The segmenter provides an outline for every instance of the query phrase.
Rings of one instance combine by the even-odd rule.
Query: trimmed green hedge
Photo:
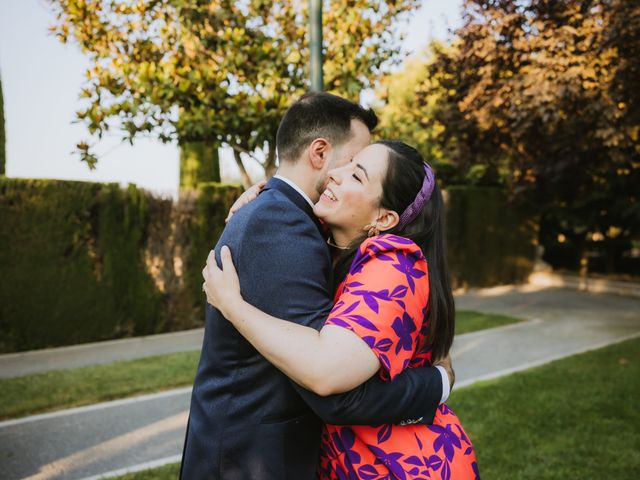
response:
[[[500,188],[467,186],[451,186],[446,189],[447,203],[447,241],[451,274],[454,287],[482,287],[525,282],[532,270],[538,234],[538,225],[537,216],[531,207],[510,203],[504,191]]]
[[[0,178],[0,298],[0,351],[6,352],[72,344],[193,327],[202,323],[202,302],[201,281],[197,282],[206,256],[222,228],[212,211],[226,212],[240,188],[218,185],[206,185],[197,201],[189,198],[174,206],[170,200],[157,199],[134,186],[122,190],[118,185],[67,181],[14,179]],[[164,210],[167,221],[152,229],[153,215]],[[169,274],[163,275],[148,267],[154,263],[168,266]],[[196,215],[182,214],[192,210]]]
[[[0,351],[7,352],[73,344],[192,328],[202,325],[204,304],[201,271],[208,253],[221,233],[228,210],[241,191],[240,187],[215,183],[201,184],[197,190],[183,193],[178,202],[153,196],[133,186],[122,190],[118,185],[54,180],[32,180],[0,177]],[[531,270],[536,226],[524,209],[509,205],[503,192],[497,189],[470,187],[449,187],[448,192],[448,237],[450,263],[455,286],[485,286],[523,281]]]

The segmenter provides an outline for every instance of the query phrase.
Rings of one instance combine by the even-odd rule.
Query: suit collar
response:
[[[313,210],[314,204],[314,203],[309,197],[296,183],[289,179],[285,177],[278,174],[277,173],[274,177],[286,183],[299,193],[307,202],[312,208]]]
[[[322,235],[324,236],[323,229],[318,219],[313,212],[313,208],[307,198],[303,197],[303,195],[287,182],[277,177],[273,177],[268,182],[263,191],[270,189],[275,189],[282,193],[293,203],[310,217],[316,225]]]

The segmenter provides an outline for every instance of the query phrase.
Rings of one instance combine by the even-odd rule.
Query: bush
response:
[[[200,193],[183,199],[176,206],[169,200],[156,198],[133,186],[123,190],[118,185],[67,181],[0,178],[0,217],[2,221],[0,232],[0,351],[6,352],[72,344],[181,329],[202,325],[202,300],[201,281],[197,282],[206,254],[214,243],[224,223],[217,224],[239,192],[237,187],[214,185],[203,188]]]
[[[202,325],[204,301],[201,272],[207,255],[221,234],[227,212],[242,190],[239,186],[208,183],[183,193],[178,202],[153,196],[134,186],[122,189],[117,185],[68,181],[17,179],[2,177],[0,181],[0,279],[0,351],[7,352],[65,345],[193,328]],[[525,210],[508,204],[505,194],[497,189],[474,187],[451,187],[447,190],[449,254],[454,286],[484,286],[523,281],[531,269],[536,228]]]
[[[449,263],[454,287],[481,287],[524,282],[532,270],[534,260],[537,235],[537,221],[532,209],[526,206],[510,203],[504,191],[500,188],[469,186],[449,186],[446,190],[447,216],[447,241],[449,253]]]
[[[243,191],[242,187],[235,185],[228,185],[212,182],[199,184],[197,191],[190,208],[189,220],[185,223],[188,239],[188,254],[184,255],[185,263],[185,288],[191,299],[191,304],[198,322],[202,323],[204,316],[204,299],[202,291],[202,270],[209,252],[215,245],[225,226],[225,219],[232,204]],[[181,203],[185,204],[184,196]]]

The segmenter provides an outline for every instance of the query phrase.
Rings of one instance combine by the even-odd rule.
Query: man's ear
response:
[[[317,138],[309,145],[309,156],[311,164],[315,170],[322,170],[325,166],[328,159],[328,154],[331,148],[331,145],[327,139],[323,138]]]
[[[377,227],[380,232],[387,231],[395,227],[399,222],[399,215],[393,210],[384,209],[380,209],[380,213],[376,222]]]

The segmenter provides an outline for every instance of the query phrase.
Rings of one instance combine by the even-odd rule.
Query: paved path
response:
[[[497,377],[543,364],[553,360],[604,346],[628,338],[640,335],[640,298],[590,293],[564,289],[532,287],[499,287],[466,294],[456,299],[457,308],[463,310],[476,310],[508,315],[529,320],[501,328],[476,332],[461,336],[455,340],[452,356],[459,387],[484,379]]]
[[[83,479],[118,470],[155,465],[178,460],[181,452],[190,394],[188,388],[4,422],[0,422],[0,461],[2,479]],[[507,314],[527,319],[524,323],[463,335],[455,340],[453,355],[458,388],[480,379],[496,377],[556,359],[640,335],[640,299],[608,295],[600,295],[568,290],[521,287],[489,289],[463,295],[456,298],[458,308]]]
[[[99,342],[56,348],[31,351],[0,355],[0,378],[8,378],[45,372],[52,370],[76,368],[96,364],[105,364],[123,360],[130,360],[159,355],[192,350],[199,350],[202,344],[203,328],[192,330],[124,339]]]

